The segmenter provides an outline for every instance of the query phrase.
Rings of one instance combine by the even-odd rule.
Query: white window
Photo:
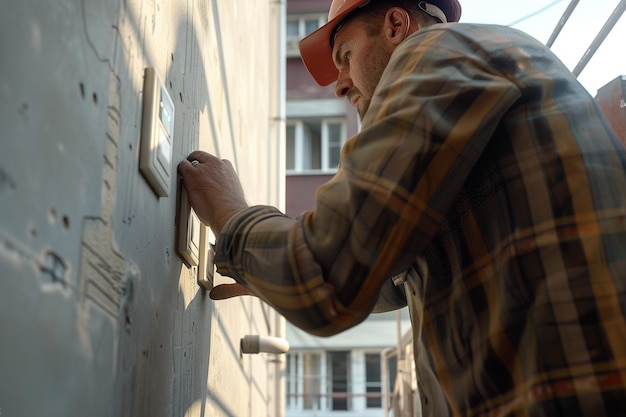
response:
[[[309,118],[308,119],[292,120],[288,121],[286,127],[286,168],[289,173],[297,173],[315,171],[326,173],[335,171],[338,167],[341,148],[346,136],[345,118]]]
[[[326,23],[327,19],[325,15],[321,14],[315,14],[313,15],[293,15],[288,17],[286,25],[287,51],[287,56],[290,57],[298,56],[299,54],[298,44],[300,40]]]
[[[381,352],[377,352],[358,350],[331,350],[327,351],[299,351],[289,352],[287,356],[286,377],[286,402],[287,416],[326,416],[332,413],[341,411],[350,412],[349,416],[371,416],[378,415],[383,407],[382,394],[382,371]]]
[[[352,410],[351,402],[352,396],[351,397],[350,363],[350,351],[332,351],[327,353],[327,361],[329,368],[328,377],[328,381],[330,401],[330,409],[335,410]]]
[[[382,408],[382,392],[381,357],[380,353],[366,353],[365,358],[366,393],[366,408]]]
[[[294,410],[319,410],[326,409],[326,398],[321,394],[325,389],[325,382],[322,377],[325,372],[325,366],[324,357],[321,352],[298,352],[287,356],[286,372],[287,376],[286,380],[287,386],[287,408]]]

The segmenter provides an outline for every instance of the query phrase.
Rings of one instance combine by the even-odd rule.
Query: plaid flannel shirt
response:
[[[604,416],[626,414],[626,151],[605,120],[594,100],[546,47],[525,34],[506,27],[464,24],[441,24],[418,31],[402,43],[393,54],[362,123],[362,131],[345,143],[337,176],[317,190],[315,209],[294,220],[269,207],[254,206],[232,218],[221,232],[217,249],[218,271],[239,281],[302,329],[318,335],[330,335],[360,323],[374,308],[381,292],[400,308],[407,300],[411,310],[418,378],[424,414],[436,416]],[[394,290],[390,277],[407,273],[406,297]]]

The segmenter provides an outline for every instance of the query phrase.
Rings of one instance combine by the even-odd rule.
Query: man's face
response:
[[[346,97],[357,110],[362,120],[370,105],[374,91],[390,58],[392,50],[382,33],[372,36],[367,33],[365,25],[358,17],[347,22],[337,31],[333,49],[333,59],[339,72],[335,90],[336,97]]]

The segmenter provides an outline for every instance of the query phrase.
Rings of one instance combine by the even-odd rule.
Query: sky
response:
[[[544,43],[547,42],[571,1],[565,0],[460,0],[462,7],[461,22],[486,23],[502,24],[522,30]],[[579,0],[578,4],[551,48],[554,53],[564,62],[569,69],[573,70],[589,48],[598,33],[619,4],[621,0]],[[624,12],[617,23],[577,78],[594,97],[598,89],[620,76],[626,74],[626,12]]]

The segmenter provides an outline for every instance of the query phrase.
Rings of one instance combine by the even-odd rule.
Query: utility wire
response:
[[[507,25],[508,26],[513,26],[524,21],[544,12],[545,11],[557,4],[563,1],[564,0],[556,0],[551,3],[532,13],[516,20],[513,22]]]

